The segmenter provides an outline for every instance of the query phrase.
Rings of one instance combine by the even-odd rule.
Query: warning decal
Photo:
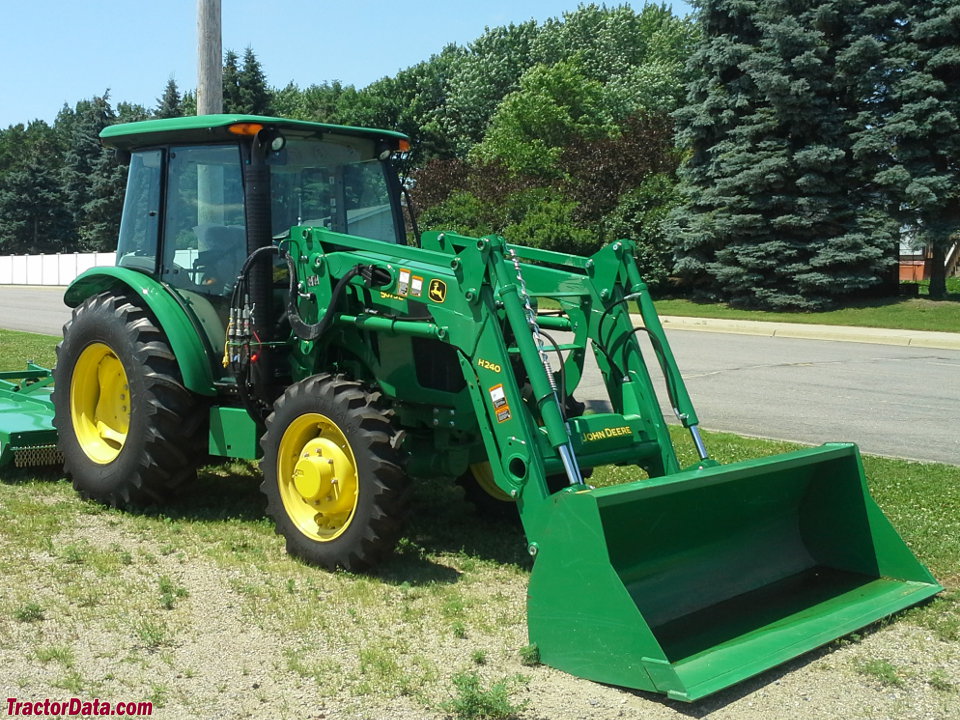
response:
[[[411,281],[409,293],[411,296],[418,297],[422,296],[423,282],[423,278],[418,276],[412,276]]]
[[[502,384],[499,384],[490,388],[489,392],[492,403],[496,413],[497,421],[502,423],[508,420],[512,417]]]
[[[411,274],[410,270],[401,268],[398,273],[397,288],[397,294],[402,296],[407,295],[410,286]]]

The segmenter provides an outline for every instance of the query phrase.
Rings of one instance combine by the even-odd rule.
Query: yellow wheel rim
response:
[[[347,439],[336,423],[320,413],[307,413],[296,418],[285,430],[279,444],[277,462],[277,478],[280,496],[287,514],[299,531],[311,539],[322,542],[334,540],[345,532],[353,518],[357,507],[359,486],[355,456]]]
[[[496,483],[494,479],[492,468],[489,462],[471,464],[469,468],[473,477],[482,490],[495,499],[506,502],[515,502],[515,499],[501,489]]]
[[[125,444],[129,430],[131,401],[127,376],[121,362],[111,348],[101,343],[94,343],[85,348],[76,362],[72,376],[70,391],[71,413],[75,435],[82,450],[91,460],[99,464],[108,464],[117,458]]]

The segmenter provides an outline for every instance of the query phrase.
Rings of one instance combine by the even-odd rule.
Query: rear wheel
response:
[[[287,552],[306,561],[332,569],[339,567],[356,572],[374,565],[393,549],[400,531],[402,508],[407,483],[397,449],[399,436],[377,394],[368,393],[361,384],[338,375],[317,375],[292,385],[275,404],[261,442],[264,454],[261,466],[265,477],[261,488],[267,498],[267,514],[274,520],[277,532],[285,537]]]
[[[123,294],[102,293],[92,296],[74,310],[72,319],[64,327],[64,340],[58,345],[53,398],[59,448],[64,457],[65,470],[80,494],[114,506],[141,506],[163,500],[177,485],[194,476],[203,438],[204,413],[192,393],[183,387],[175,357],[164,335],[143,307]]]

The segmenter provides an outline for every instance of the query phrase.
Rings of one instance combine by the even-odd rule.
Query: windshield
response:
[[[290,138],[284,149],[271,158],[272,223],[274,237],[282,237],[292,226],[305,225],[327,228],[334,231],[394,243],[401,242],[402,235],[396,222],[388,176],[389,166],[375,157],[374,142],[349,139],[350,143],[335,143],[318,140]]]

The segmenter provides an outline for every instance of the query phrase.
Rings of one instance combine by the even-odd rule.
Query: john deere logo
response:
[[[444,302],[447,289],[444,281],[437,279],[432,279],[429,284],[428,290],[428,294],[431,300],[440,303]]]

